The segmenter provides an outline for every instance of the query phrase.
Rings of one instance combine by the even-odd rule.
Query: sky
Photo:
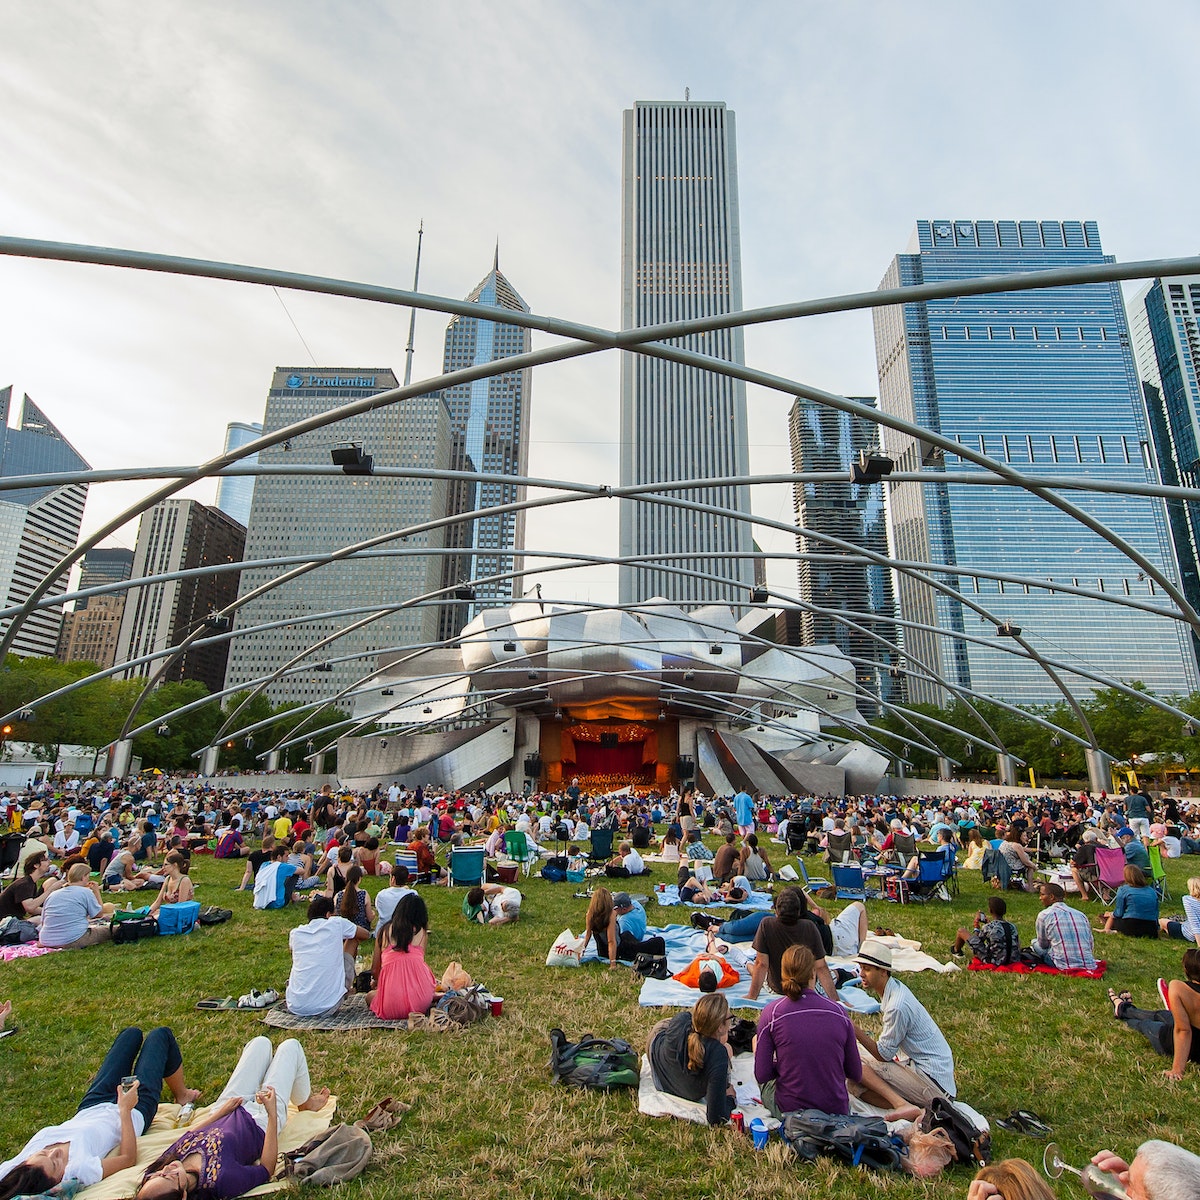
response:
[[[737,115],[744,304],[749,307],[873,289],[920,219],[1096,219],[1106,251],[1124,261],[1196,254],[1199,161],[1192,136],[1200,7],[1188,2],[920,3],[521,2],[432,4],[301,0],[0,2],[0,233],[236,262],[409,288],[418,223],[424,220],[421,291],[462,299],[489,270],[498,239],[501,268],[534,311],[614,329],[619,324],[621,112],[641,100],[724,100]],[[243,285],[0,257],[0,384],[30,395],[94,467],[190,465],[220,453],[228,421],[260,421],[273,368],[305,365],[403,367],[408,311]],[[619,373],[612,353],[535,370],[532,394],[530,475],[617,484]],[[749,329],[745,344],[749,364],[846,395],[875,395],[877,383],[870,315],[858,313]],[[617,553],[617,505],[602,500],[529,515],[528,548]],[[751,470],[787,472],[787,395],[749,389]],[[616,567],[600,567],[547,580],[547,598],[615,601]],[[83,532],[95,530],[151,489],[146,484],[93,485]],[[438,374],[446,317],[417,314],[414,381]],[[755,515],[790,520],[790,489],[764,486],[753,489]],[[773,589],[795,592],[794,565],[777,561],[768,572]],[[760,530],[765,550],[792,551],[788,536]],[[211,503],[216,486],[208,482],[185,493]],[[133,547],[136,523],[106,542]]]

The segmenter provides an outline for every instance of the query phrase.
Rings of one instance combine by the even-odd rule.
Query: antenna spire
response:
[[[411,381],[415,331],[415,315],[416,311],[415,307],[410,310],[410,320],[409,335],[406,350],[406,361],[404,377],[404,386],[408,386]],[[419,225],[413,285],[414,293],[418,290],[421,249],[423,237],[423,219],[421,219]]]
[[[499,272],[499,262],[498,258],[499,248],[499,239],[497,234],[495,247],[494,266],[494,271]]]

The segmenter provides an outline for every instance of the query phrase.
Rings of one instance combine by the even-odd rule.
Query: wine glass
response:
[[[1101,1170],[1094,1163],[1089,1163],[1081,1170],[1063,1161],[1059,1156],[1057,1144],[1052,1142],[1045,1147],[1043,1159],[1043,1169],[1048,1178],[1057,1179],[1067,1170],[1079,1178],[1085,1190],[1097,1200],[1128,1200],[1128,1193],[1115,1175]]]

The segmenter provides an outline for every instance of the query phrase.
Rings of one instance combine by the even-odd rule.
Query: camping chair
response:
[[[808,839],[808,822],[805,816],[791,816],[787,822],[785,844],[789,854],[799,855],[803,853]]]
[[[797,865],[802,881],[802,891],[811,892],[833,886],[831,881],[818,877],[809,876],[802,858],[797,857]]]
[[[481,884],[483,880],[485,852],[483,847],[453,847],[450,853],[449,872],[449,887],[460,886],[474,887]]]
[[[14,870],[19,859],[22,847],[26,841],[26,835],[22,833],[11,832],[0,837],[0,876]]]
[[[950,865],[945,855],[935,851],[927,851],[920,854],[918,862],[918,877],[910,882],[909,897],[915,900],[926,901],[936,896],[946,901],[950,900],[948,881],[950,877]]]
[[[893,837],[893,852],[902,870],[906,869],[911,859],[917,855],[916,836],[910,833],[906,834],[896,833]]]
[[[612,849],[614,837],[614,832],[612,828],[593,828],[591,829],[589,861],[593,862],[607,862],[612,856]],[[506,845],[508,835],[506,833]]]
[[[507,831],[504,836],[505,846],[505,853],[508,859],[521,865],[525,875],[529,876],[535,853],[530,847],[524,831]]]
[[[410,882],[414,884],[429,882],[429,874],[419,872],[417,856],[410,852],[397,852],[395,861],[398,866],[403,866],[408,870]]]
[[[1103,902],[1108,903],[1115,897],[1116,891],[1124,884],[1124,869],[1126,865],[1124,850],[1102,847],[1097,847],[1095,857],[1098,878],[1094,884]]]
[[[867,889],[865,874],[861,866],[856,864],[844,865],[834,863],[831,868],[837,899],[860,900],[864,902],[868,900],[878,898],[880,892],[876,889]]]
[[[1163,863],[1161,847],[1156,844],[1150,846],[1148,851],[1150,860],[1153,883],[1160,900],[1170,900],[1171,898],[1166,877],[1165,867]]]
[[[827,861],[831,864],[839,863],[844,864],[849,863],[853,856],[853,836],[849,832],[843,831],[839,832],[831,831],[827,836]]]

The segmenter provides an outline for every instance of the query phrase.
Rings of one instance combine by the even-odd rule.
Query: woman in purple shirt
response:
[[[907,1104],[870,1066],[861,1061],[854,1026],[840,1005],[825,998],[811,987],[816,962],[809,947],[797,945],[787,948],[781,960],[782,997],[768,1004],[759,1017],[755,1053],[755,1076],[760,1085],[763,1104],[777,1119],[790,1112],[812,1109],[831,1114],[849,1114],[848,1079],[863,1100],[887,1110],[887,1120],[916,1120],[921,1110]]]
[[[294,1038],[283,1041],[273,1056],[269,1039],[260,1035],[246,1044],[238,1064],[215,1106],[205,1119],[193,1126],[146,1170],[136,1200],[223,1200],[239,1196],[272,1179],[278,1158],[278,1133],[286,1123],[289,1098],[301,1110],[319,1111],[329,1101],[329,1089],[312,1092],[304,1050]]]

